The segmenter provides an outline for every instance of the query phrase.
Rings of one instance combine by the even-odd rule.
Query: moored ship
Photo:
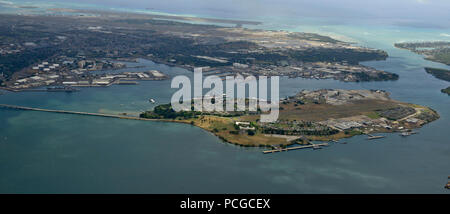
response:
[[[66,86],[54,86],[52,87],[47,87],[47,91],[50,92],[65,92],[70,93],[79,91],[80,90],[72,87]]]

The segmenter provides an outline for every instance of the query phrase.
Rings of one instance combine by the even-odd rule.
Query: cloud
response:
[[[15,3],[8,1],[4,1],[0,0],[0,4],[12,5]]]

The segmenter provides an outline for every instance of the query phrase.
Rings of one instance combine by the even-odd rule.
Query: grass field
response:
[[[387,109],[399,106],[401,103],[395,101],[389,100],[363,100],[357,101],[351,104],[340,105],[320,104],[314,104],[296,105],[292,103],[284,104],[280,104],[280,115],[279,119],[288,120],[295,120],[314,121],[314,122],[327,120],[331,118],[341,118],[354,116],[359,115],[366,115],[370,117],[379,117],[374,111]],[[249,115],[247,116],[243,116],[242,119],[250,121],[255,121],[261,116],[257,115]]]
[[[252,136],[248,135],[246,132],[238,134],[233,134],[229,131],[239,132],[234,126],[236,119],[207,115],[209,116],[203,116],[197,119],[191,119],[186,121],[186,123],[190,123],[201,128],[206,130],[214,134],[227,142],[238,145],[245,146],[260,146],[281,145],[285,145],[292,144],[284,138],[272,137],[265,136],[264,134],[257,132]]]

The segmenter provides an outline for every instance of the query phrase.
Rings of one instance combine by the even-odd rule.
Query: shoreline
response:
[[[68,114],[84,116],[91,116],[108,118],[119,119],[130,120],[145,121],[160,122],[177,123],[191,125],[195,126],[204,130],[212,134],[227,143],[239,146],[248,147],[247,145],[234,143],[220,136],[215,133],[208,130],[200,126],[193,124],[189,121],[185,120],[180,120],[158,119],[151,119],[132,116],[120,115],[110,114],[96,113],[82,112],[74,111],[60,110],[48,109],[29,107],[13,105],[5,104],[0,104],[0,109],[16,110],[27,111],[33,111],[51,113],[64,114]],[[261,147],[268,147],[266,146],[258,146]]]

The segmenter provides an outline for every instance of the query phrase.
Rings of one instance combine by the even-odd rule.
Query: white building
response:
[[[64,82],[61,84],[68,85],[75,85],[78,83],[76,82]]]
[[[233,63],[233,67],[238,68],[248,68],[249,66],[245,64],[237,63]]]

